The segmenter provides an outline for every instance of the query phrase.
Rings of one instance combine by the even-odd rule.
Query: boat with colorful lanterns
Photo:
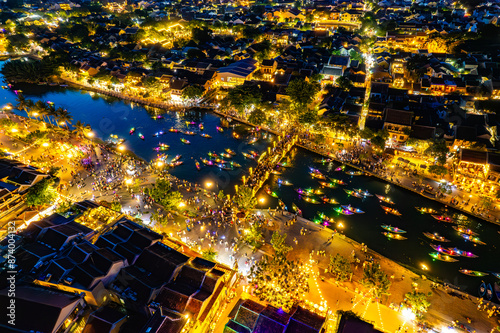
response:
[[[402,215],[397,209],[381,205],[381,207],[385,212],[396,216],[400,216]]]
[[[389,232],[382,232],[382,234],[386,237],[390,239],[401,240],[406,240],[407,238],[399,234],[397,234]]]
[[[392,233],[398,234],[403,233],[405,233],[408,232],[397,227],[389,226],[391,225],[381,225],[381,226],[383,229]]]
[[[376,196],[379,200],[388,204],[394,205],[395,204],[390,198],[380,195],[376,194]]]

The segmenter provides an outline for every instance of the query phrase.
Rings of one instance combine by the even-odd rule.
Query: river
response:
[[[321,212],[334,219],[331,228],[337,228],[339,221],[343,226],[342,231],[349,237],[360,243],[365,243],[372,249],[389,258],[446,282],[475,295],[482,280],[493,283],[498,280],[490,274],[483,278],[470,277],[459,273],[460,268],[487,272],[500,272],[499,227],[463,214],[436,202],[373,177],[363,176],[350,176],[342,171],[335,171],[339,163],[320,163],[320,156],[296,147],[289,156],[290,166],[280,175],[272,175],[267,183],[290,209],[293,202],[303,210],[304,217],[312,220]],[[165,112],[159,120],[154,111],[102,95],[70,88],[30,85],[17,85],[12,89],[21,89],[27,98],[54,102],[56,107],[66,108],[75,119],[90,124],[97,137],[106,140],[112,134],[125,139],[125,147],[146,160],[151,160],[159,154],[153,149],[160,142],[170,145],[170,149],[164,153],[170,158],[181,153],[184,164],[173,169],[171,173],[180,178],[206,186],[211,183],[213,190],[222,189],[227,193],[233,193],[235,184],[240,184],[242,176],[248,174],[248,168],[256,165],[254,161],[244,158],[241,153],[251,150],[263,152],[273,138],[261,136],[255,144],[250,145],[248,141],[251,136],[248,126],[233,124],[234,128],[225,128],[222,134],[216,129],[221,123],[220,117],[208,112],[191,112],[183,115],[173,112]],[[307,203],[296,194],[295,188],[319,188],[318,180],[309,176],[309,167],[317,168],[326,175],[345,181],[347,185],[323,190],[329,197],[334,198],[342,205],[352,204],[366,213],[348,216],[340,215],[333,210],[337,205]],[[428,253],[435,252],[429,245],[433,242],[424,236],[423,232],[436,232],[450,240],[444,247],[455,247],[477,254],[478,258],[457,257],[457,262],[444,262],[432,259]],[[476,245],[465,240],[452,228],[452,224],[438,222],[429,215],[417,212],[416,207],[428,207],[451,214],[464,225],[474,230],[487,245]],[[224,148],[230,148],[238,153],[233,159],[243,166],[232,171],[225,171],[215,167],[202,166],[199,172],[195,167],[195,159],[201,163],[201,158],[207,158],[208,151],[223,152]],[[388,196],[395,202],[395,207],[402,213],[401,217],[385,214],[375,196],[360,199],[348,196],[344,189],[366,188],[370,193]],[[390,240],[383,235],[382,223],[405,229],[404,240]],[[275,208],[279,202],[261,190],[257,197],[266,199],[264,203],[259,203],[260,208]],[[0,89],[0,103],[15,103],[16,93],[7,89]],[[192,136],[168,132],[170,128],[195,131],[198,135]],[[294,186],[278,186],[276,182],[278,178],[289,180]],[[212,140],[200,136],[199,131],[212,135]],[[181,137],[188,139],[192,144],[186,145],[179,141]],[[159,137],[153,137],[154,132],[163,131],[167,132]],[[241,139],[233,138],[233,130],[241,135]],[[131,127],[137,128],[134,134],[129,134]],[[422,271],[422,265],[426,265],[429,271]],[[145,136],[144,140],[139,139],[139,132]],[[199,128],[200,122],[204,127],[203,132]]]

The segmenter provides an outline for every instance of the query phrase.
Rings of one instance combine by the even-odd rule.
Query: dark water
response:
[[[126,103],[114,98],[107,96],[71,89],[45,86],[17,85],[12,89],[20,89],[26,98],[53,102],[56,107],[60,106],[68,110],[74,118],[73,123],[79,120],[91,126],[96,136],[104,140],[109,139],[111,135],[115,135],[126,140],[123,145],[145,160],[149,161],[157,158],[159,153],[153,149],[161,143],[171,146],[168,150],[160,153],[168,154],[167,163],[176,155],[181,154],[184,164],[171,169],[171,173],[179,178],[204,185],[212,182],[212,189],[223,189],[225,193],[233,193],[235,184],[239,184],[242,176],[248,174],[248,168],[257,165],[255,161],[246,158],[241,154],[250,150],[261,152],[266,150],[273,137],[264,133],[257,133],[258,141],[251,145],[247,142],[256,135],[250,133],[251,128],[245,125],[230,123],[228,127],[223,127],[222,133],[216,129],[222,124],[220,118],[214,114],[201,111],[194,111],[182,115],[175,112],[160,113],[162,118],[158,118],[159,110]],[[223,170],[215,166],[211,167],[203,165],[201,158],[209,158],[208,152],[224,153],[225,148],[231,148],[236,154],[233,158],[224,160],[238,162],[243,167],[232,170]],[[8,102],[15,104],[15,92],[5,89],[0,89],[0,101],[6,104]],[[195,132],[197,135],[190,135],[168,132],[170,128]],[[213,138],[209,139],[200,136],[201,132],[208,134]],[[163,135],[153,138],[153,134],[164,130]],[[201,170],[196,170],[195,161],[200,162]],[[190,144],[181,143],[181,137],[189,140]],[[237,139],[233,137],[233,131],[239,134],[241,138]],[[133,126],[136,130],[131,136],[130,132]],[[139,136],[140,134],[144,135],[144,141]],[[198,125],[203,124],[203,131]],[[17,112],[25,116],[25,112]]]
[[[372,177],[362,176],[349,176],[343,172],[333,171],[339,165],[334,163],[326,164],[318,163],[320,156],[295,148],[290,157],[291,167],[286,169],[282,175],[272,175],[268,183],[290,209],[293,202],[302,210],[305,218],[314,219],[319,211],[334,219],[333,228],[340,222],[344,225],[343,231],[349,237],[359,242],[363,242],[371,248],[385,256],[421,271],[422,263],[429,268],[428,274],[459,287],[475,295],[482,280],[493,283],[497,279],[490,275],[483,278],[472,278],[458,272],[461,268],[486,272],[500,272],[499,227],[470,217],[435,202]],[[254,161],[245,159],[241,153],[249,150],[264,151],[270,142],[270,138],[260,138],[256,144],[248,145],[249,129],[240,125],[220,133],[215,128],[220,125],[220,118],[211,113],[193,112],[182,116],[176,113],[166,113],[162,119],[154,119],[155,113],[139,106],[134,106],[115,99],[66,88],[19,85],[27,99],[50,101],[69,110],[74,118],[74,123],[78,120],[90,124],[98,137],[106,140],[112,133],[126,139],[125,146],[141,157],[147,160],[155,158],[157,154],[153,149],[160,142],[170,145],[168,160],[178,154],[182,154],[184,163],[171,171],[177,177],[202,184],[213,183],[228,193],[233,193],[235,184],[241,184],[241,178],[248,173],[248,168],[255,165]],[[307,203],[299,197],[294,188],[319,188],[319,181],[309,176],[309,167],[319,168],[325,175],[346,181],[349,185],[323,190],[327,196],[334,198],[341,204],[350,204],[366,213],[349,216],[340,215],[333,210],[339,205],[320,204],[316,205]],[[457,257],[458,262],[452,263],[433,261],[428,254],[435,251],[428,245],[432,242],[421,233],[436,232],[452,241],[443,245],[473,252],[480,258]],[[429,207],[452,214],[463,224],[477,232],[486,245],[475,245],[464,240],[449,224],[436,221],[429,215],[420,214],[414,206]],[[224,148],[230,148],[238,153],[234,159],[243,167],[232,171],[225,171],[215,167],[202,167],[201,171],[196,170],[194,161],[207,156],[208,151],[223,152]],[[388,196],[395,202],[395,207],[402,213],[401,217],[385,214],[375,196],[362,199],[349,197],[343,189],[366,188],[370,193]],[[198,123],[204,123],[204,133],[211,135],[212,139],[167,132],[159,138],[153,138],[153,133],[173,127],[199,132]],[[381,224],[388,224],[406,230],[406,240],[389,240],[382,233]],[[0,103],[15,103],[15,94],[11,90],[0,89]],[[277,207],[277,200],[262,191],[257,196],[266,198],[264,206]],[[294,186],[277,186],[276,181],[279,177],[291,181]],[[181,136],[191,141],[190,146],[180,143]],[[233,130],[241,134],[241,141],[232,137]],[[136,127],[136,133],[129,135],[130,127]],[[196,126],[187,125],[186,121],[194,121]],[[138,133],[145,135],[145,141],[139,138]]]
[[[344,233],[349,237],[359,242],[363,242],[376,251],[389,258],[415,268],[422,273],[422,263],[429,268],[427,273],[475,295],[482,280],[493,283],[498,280],[491,275],[482,278],[466,276],[460,273],[459,269],[467,269],[485,272],[500,272],[499,258],[500,252],[498,244],[500,238],[498,226],[475,219],[460,212],[411,192],[369,176],[349,176],[343,171],[335,171],[339,163],[321,163],[321,157],[297,147],[292,153],[289,160],[291,167],[284,170],[281,175],[272,175],[267,184],[290,209],[294,202],[303,212],[305,218],[320,220],[317,213],[321,212],[335,221],[329,227],[338,229],[338,222],[342,223]],[[340,205],[306,203],[294,189],[299,188],[307,188],[320,189],[319,181],[309,175],[309,167],[318,168],[324,175],[345,181],[348,185],[321,189],[330,198],[334,198],[342,205],[351,205],[366,213],[347,216],[338,213],[333,209]],[[447,243],[442,243],[444,247],[454,247],[471,252],[479,256],[478,258],[454,257],[460,261],[452,263],[433,260],[428,254],[436,251],[429,246],[433,241],[424,236],[423,232],[435,232],[451,241]],[[479,233],[480,239],[488,245],[476,245],[463,239],[452,227],[453,224],[438,222],[428,214],[420,214],[414,207],[429,207],[451,215],[463,225]],[[395,203],[394,207],[402,213],[400,217],[385,213],[374,194],[388,196]],[[403,235],[407,240],[394,240],[386,238],[383,234],[382,224],[387,224],[408,231]],[[343,189],[366,189],[374,196],[361,199],[350,196]],[[257,197],[264,197],[271,207],[278,207],[278,201],[261,190]],[[292,186],[277,185],[278,178],[292,182]],[[319,202],[321,195],[316,195],[315,197]]]

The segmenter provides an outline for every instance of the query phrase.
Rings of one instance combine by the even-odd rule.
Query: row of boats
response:
[[[479,288],[479,296],[482,297],[486,298],[487,300],[491,301],[493,297],[493,295],[495,295],[497,300],[500,301],[500,284],[496,281],[493,285],[493,287],[491,283],[486,284],[483,280]]]

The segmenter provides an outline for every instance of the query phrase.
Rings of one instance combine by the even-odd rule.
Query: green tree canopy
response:
[[[34,185],[30,187],[26,195],[25,200],[26,205],[30,207],[38,207],[50,204],[54,202],[57,197],[57,194],[53,186],[52,180],[45,178]]]
[[[265,112],[261,109],[259,108],[254,108],[256,109],[252,110],[248,118],[248,121],[253,124],[257,125],[261,125],[265,123],[266,123],[267,119]]]
[[[205,91],[205,90],[202,86],[198,85],[190,85],[183,90],[182,94],[182,98],[189,100],[194,99],[196,99],[202,97]]]
[[[275,254],[281,256],[286,256],[288,252],[292,250],[292,247],[286,244],[286,239],[287,235],[286,233],[282,234],[281,235],[278,231],[274,231],[270,243],[275,251]]]
[[[298,110],[305,110],[310,103],[314,100],[315,96],[320,90],[320,85],[318,82],[311,80],[306,80],[303,78],[296,78],[290,82],[287,88],[286,87],[286,92],[293,107]]]
[[[378,297],[384,294],[388,294],[389,289],[391,285],[391,282],[387,276],[387,275],[381,268],[379,264],[370,264],[365,267],[363,274],[363,277],[361,283],[364,287],[368,289],[370,293],[376,297]]]
[[[336,79],[336,83],[340,89],[341,89],[345,91],[349,91],[350,89],[353,85],[351,81],[348,77],[344,76],[341,76]]]
[[[247,211],[254,208],[256,206],[257,202],[256,198],[253,196],[252,189],[249,187],[245,186],[240,188],[235,198],[235,201],[238,207],[244,211]]]
[[[350,278],[350,277],[352,273],[351,263],[344,257],[338,253],[334,256],[330,256],[329,271],[334,275],[337,280],[341,281],[345,281]]]
[[[254,85],[240,85],[235,87],[228,92],[227,99],[231,106],[233,106],[238,112],[242,113],[248,108],[253,105],[256,105],[260,103],[262,95],[258,86]]]
[[[427,295],[421,292],[415,291],[411,291],[413,292],[407,293],[405,295],[405,300],[408,305],[412,308],[413,312],[420,316],[425,313],[426,313],[428,308],[431,304],[427,300]]]

